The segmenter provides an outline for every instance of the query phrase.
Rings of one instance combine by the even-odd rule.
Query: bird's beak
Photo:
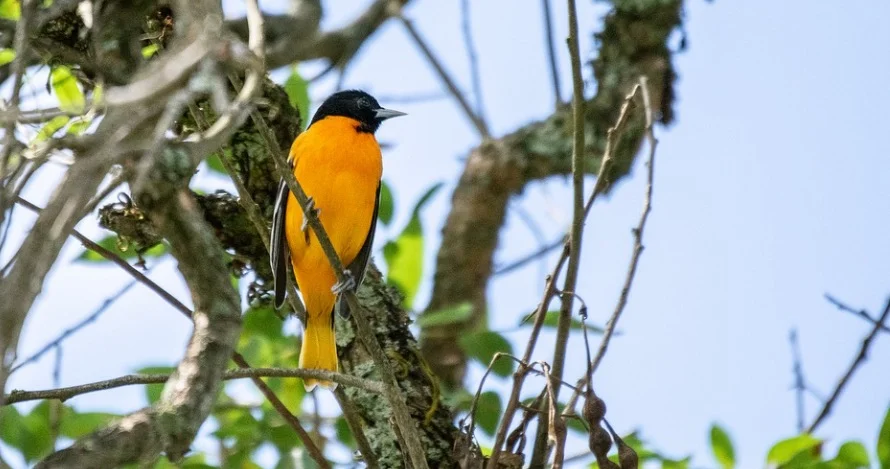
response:
[[[380,121],[392,118],[406,115],[406,113],[394,110],[381,108],[375,111],[375,115],[376,119],[380,120]]]

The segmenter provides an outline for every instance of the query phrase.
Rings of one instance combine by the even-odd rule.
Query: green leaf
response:
[[[59,433],[61,436],[72,439],[77,439],[89,434],[106,425],[118,416],[109,413],[95,412],[90,412],[78,413],[75,409],[68,408],[60,422]]]
[[[70,117],[66,116],[56,116],[45,123],[38,132],[33,142],[39,142],[48,140],[53,137],[55,133],[61,129],[70,121]]]
[[[241,448],[254,446],[260,442],[263,436],[260,426],[260,422],[253,416],[248,408],[239,408],[238,407],[225,409],[214,414],[219,425],[219,427],[212,435],[223,438],[231,437],[237,440],[237,446]]]
[[[142,48],[141,53],[144,59],[149,59],[158,52],[159,48],[158,44],[150,44]]]
[[[0,18],[12,20],[19,20],[21,11],[20,4],[18,0],[0,0]]]
[[[345,418],[341,416],[337,418],[334,425],[337,441],[345,445],[350,448],[356,448],[356,443],[353,434]]]
[[[294,438],[294,431],[289,425],[285,424],[272,426],[264,430],[263,433],[268,440],[274,445],[280,454],[285,455],[298,445],[299,441],[297,438]]]
[[[157,383],[155,384],[147,384],[145,388],[146,396],[149,405],[155,404],[160,398],[164,385],[163,383]],[[158,374],[171,374],[176,368],[169,366],[151,366],[139,369],[136,373],[152,375]]]
[[[427,312],[420,316],[417,323],[421,328],[436,326],[441,326],[459,323],[463,322],[470,318],[472,311],[472,304],[469,302],[464,302],[457,305],[440,310]]]
[[[459,342],[461,346],[468,356],[480,362],[484,367],[488,367],[495,353],[499,352],[512,354],[512,345],[502,335],[492,331],[481,331],[476,333],[465,334],[460,337]],[[495,374],[504,377],[509,376],[513,371],[514,365],[514,361],[507,357],[502,357],[493,365],[492,370]]]
[[[734,449],[730,438],[726,431],[717,424],[712,424],[710,431],[710,442],[712,451],[715,458],[722,468],[727,469],[732,469],[735,465],[735,458]]]
[[[688,457],[683,459],[677,460],[666,458],[661,458],[662,464],[662,469],[687,469],[692,458]]]
[[[388,226],[392,220],[394,212],[394,199],[390,187],[385,181],[381,180],[380,194],[380,198],[378,210],[378,218],[383,224]]]
[[[399,236],[393,241],[388,242],[384,247],[384,257],[388,267],[387,282],[398,287],[404,295],[404,305],[410,309],[420,284],[423,273],[423,255],[424,251],[423,230],[420,216],[424,207],[443,184],[439,183],[429,189],[420,199],[415,206],[410,220]]]
[[[120,240],[117,235],[109,235],[96,243],[123,258],[128,260],[137,258],[137,249]],[[86,248],[75,260],[85,262],[109,262],[106,258],[99,254]],[[159,257],[167,253],[167,248],[165,244],[160,243],[142,253],[143,258],[154,258]]]
[[[822,441],[808,434],[803,434],[798,436],[782,440],[774,445],[769,451],[767,457],[767,465],[782,465],[788,463],[799,454],[812,450],[815,446],[820,445]]]
[[[16,449],[21,450],[26,435],[21,430],[23,427],[22,420],[22,416],[13,405],[0,407],[0,440],[12,447]]]
[[[13,61],[16,55],[14,50],[4,48],[0,48],[0,66],[5,65]]]
[[[75,113],[79,113],[83,111],[86,105],[84,96],[75,78],[68,67],[64,66],[55,66],[51,72],[51,85],[59,102],[59,106],[62,110]]]
[[[271,306],[264,306],[262,307],[251,307],[243,316],[243,333],[250,334],[257,334],[270,339],[277,339],[283,337],[282,328],[283,322],[275,314]]]
[[[297,109],[300,115],[302,130],[307,127],[309,120],[309,107],[310,101],[308,91],[309,84],[300,74],[297,67],[293,66],[290,76],[285,80],[284,89],[292,106]]]
[[[72,119],[67,128],[66,133],[70,135],[75,135],[75,136],[83,134],[89,127],[92,123],[91,119],[81,117],[81,118]]]
[[[861,442],[855,441],[849,441],[842,444],[834,461],[838,462],[842,467],[851,469],[866,468],[870,468],[870,463],[868,453],[865,447]]]
[[[213,171],[222,174],[227,174],[227,172],[221,161],[220,157],[216,152],[205,159],[208,168]]]
[[[558,324],[560,312],[559,310],[546,311],[542,327],[548,328],[556,328]],[[579,331],[583,329],[583,324],[580,318],[573,315],[570,324],[570,330]],[[525,316],[520,323],[519,326],[532,326],[534,323],[534,311]],[[599,334],[604,334],[604,328],[587,323],[587,330],[592,333]]]
[[[23,417],[20,421],[21,427],[18,429],[26,435],[22,442],[21,451],[27,462],[35,461],[49,454],[52,450],[53,445],[49,423],[49,417],[51,401],[41,401],[28,415]]]
[[[502,412],[502,403],[499,394],[493,391],[486,391],[480,395],[475,413],[475,421],[484,432],[492,437],[497,429],[498,420]]]
[[[877,453],[878,459],[881,469],[890,469],[890,408],[888,408],[887,414],[886,414],[878,436],[877,445]]]

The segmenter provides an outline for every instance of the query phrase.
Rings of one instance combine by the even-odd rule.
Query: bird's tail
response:
[[[338,368],[338,359],[332,318],[316,317],[307,314],[307,320],[299,360],[299,367],[306,369],[318,369],[336,372]],[[336,389],[336,383],[324,380],[306,379],[303,384],[307,391],[311,391],[318,385],[328,389]]]

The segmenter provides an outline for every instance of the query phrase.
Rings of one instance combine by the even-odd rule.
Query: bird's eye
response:
[[[361,108],[370,108],[371,106],[370,100],[366,98],[360,98],[358,101],[358,106]]]

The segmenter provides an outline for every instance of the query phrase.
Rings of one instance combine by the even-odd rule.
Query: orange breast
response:
[[[359,122],[345,117],[329,116],[315,123],[295,140],[290,154],[294,162],[294,174],[308,196],[313,197],[321,222],[344,266],[348,265],[355,259],[370,232],[378,185],[382,175],[382,160],[380,148],[373,134],[356,131]],[[336,281],[336,277],[311,228],[307,237],[302,230],[303,214],[295,198],[291,193],[286,218],[286,232],[296,279],[305,301],[308,313],[314,316],[330,314],[335,298],[330,290]]]

